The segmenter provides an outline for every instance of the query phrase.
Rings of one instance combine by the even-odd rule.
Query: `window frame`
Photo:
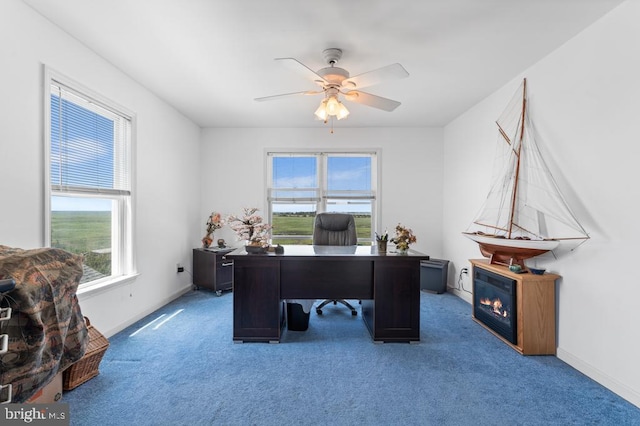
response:
[[[329,150],[315,149],[266,148],[264,153],[265,163],[265,209],[269,223],[273,223],[273,206],[271,198],[271,194],[273,179],[273,162],[271,158],[279,155],[304,156],[308,157],[315,156],[319,158],[317,162],[317,173],[318,185],[316,197],[310,197],[310,202],[314,202],[311,198],[314,198],[317,205],[316,213],[327,212],[328,193],[328,159],[332,156],[372,156],[371,167],[371,230],[368,238],[358,238],[358,244],[366,244],[375,242],[375,231],[379,228],[381,205],[381,172],[381,149],[333,149]],[[289,236],[294,239],[307,236]]]
[[[135,241],[135,189],[136,115],[124,107],[45,65],[43,90],[44,106],[44,232],[44,247],[51,247],[52,197],[61,197],[84,198],[112,200],[112,221],[111,275],[79,284],[78,294],[128,282],[137,277]],[[127,151],[125,168],[130,184],[129,194],[117,193],[105,194],[79,188],[60,190],[54,189],[51,178],[51,107],[52,85],[57,85],[106,111],[110,114],[122,117],[128,122],[126,147]]]

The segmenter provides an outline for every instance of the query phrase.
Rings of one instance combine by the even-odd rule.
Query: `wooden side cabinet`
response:
[[[555,282],[561,276],[551,273],[545,273],[541,275],[535,275],[529,272],[518,274],[511,272],[507,267],[488,263],[486,260],[471,260],[473,268],[480,268],[516,281],[517,329],[517,343],[513,344],[473,316],[473,319],[522,355],[556,355],[556,319]],[[474,272],[471,277],[475,277]]]
[[[235,249],[230,248],[228,249],[217,249],[214,251],[199,248],[193,250],[193,284],[198,288],[204,288],[215,291],[219,297],[224,290],[231,290],[233,286],[233,261],[223,257]]]

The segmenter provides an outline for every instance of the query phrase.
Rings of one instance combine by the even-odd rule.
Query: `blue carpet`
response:
[[[471,320],[471,305],[450,294],[421,293],[421,343],[373,344],[359,313],[354,318],[345,307],[328,305],[321,317],[312,312],[308,332],[285,331],[281,344],[251,343],[232,343],[232,293],[219,297],[205,290],[190,292],[110,339],[111,344],[100,366],[100,375],[64,395],[63,401],[69,403],[71,425],[401,425],[610,425],[640,425],[640,410],[553,356],[523,357]]]

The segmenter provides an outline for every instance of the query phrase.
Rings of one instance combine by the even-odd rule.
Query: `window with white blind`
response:
[[[49,71],[46,76],[45,117],[46,170],[47,186],[45,235],[46,245],[67,250],[84,256],[84,270],[81,287],[115,281],[134,274],[132,238],[132,115],[110,102]]]
[[[356,222],[359,244],[369,244],[373,239],[378,208],[377,185],[378,154],[374,152],[267,152],[267,163],[268,177],[267,198],[269,221],[273,225],[272,238],[274,244],[311,244],[314,218],[318,212],[341,212],[354,214]]]

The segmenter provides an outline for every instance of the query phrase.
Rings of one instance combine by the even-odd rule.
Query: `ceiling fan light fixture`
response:
[[[328,115],[327,109],[326,107],[327,101],[325,98],[320,104],[320,105],[314,113],[317,118],[323,121],[327,121]]]
[[[336,96],[331,96],[327,99],[326,103],[326,107],[327,113],[330,116],[335,116],[338,114],[340,102],[338,101]]]
[[[346,107],[340,102],[338,102],[338,111],[336,115],[338,120],[340,120],[347,117],[350,113]]]
[[[339,120],[347,117],[350,113],[346,107],[338,100],[336,95],[330,95],[329,97],[323,100],[318,108],[314,114],[321,120],[326,122],[329,117],[335,117]]]

